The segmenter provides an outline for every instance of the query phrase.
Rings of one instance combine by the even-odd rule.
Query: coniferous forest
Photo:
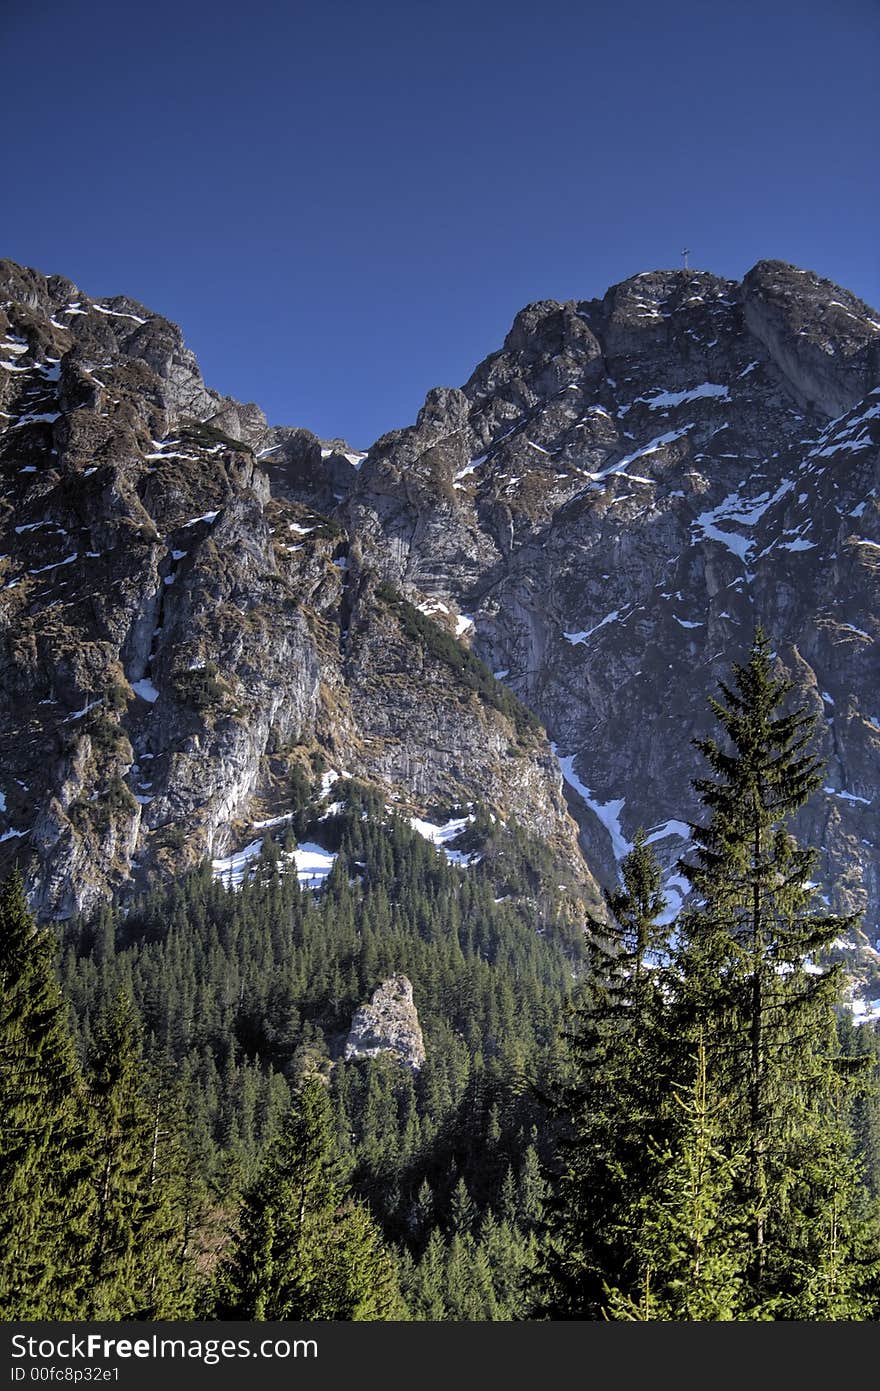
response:
[[[839,943],[855,924],[829,913],[810,882],[816,851],[795,841],[791,820],[820,785],[812,716],[793,704],[762,632],[711,703],[717,734],[699,743],[705,770],[696,787],[703,811],[680,869],[691,889],[675,922],[666,922],[660,869],[644,834],[638,834],[600,920],[572,924],[548,890],[541,849],[515,828],[482,827],[500,842],[491,867],[456,868],[365,785],[339,783],[319,831],[337,859],[320,891],[302,887],[285,866],[295,838],[317,833],[306,806],[283,841],[267,837],[254,875],[232,890],[201,869],[122,908],[107,905],[88,920],[37,927],[16,871],[4,884],[0,909],[0,1317],[5,1319],[872,1320],[880,1316],[880,1040],[874,1026],[855,1027],[843,1004]],[[388,1056],[345,1061],[342,1048],[355,1009],[395,971],[411,979],[427,1056],[417,1071]]]

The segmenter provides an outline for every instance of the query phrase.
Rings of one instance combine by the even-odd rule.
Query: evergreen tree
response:
[[[464,1179],[460,1177],[453,1191],[450,1208],[451,1223],[453,1232],[463,1237],[467,1235],[472,1231],[477,1216],[475,1207]]]
[[[713,774],[695,783],[709,821],[692,826],[695,856],[680,863],[694,891],[667,948],[655,932],[660,883],[641,839],[624,869],[623,895],[610,897],[616,924],[601,940],[571,1038],[571,1076],[562,1094],[567,1126],[553,1178],[541,1262],[542,1311],[556,1317],[699,1319],[870,1318],[876,1305],[878,1227],[853,1152],[853,1063],[838,1046],[834,1007],[839,998],[839,970],[822,964],[830,943],[854,922],[815,908],[810,874],[817,854],[796,844],[788,823],[819,783],[819,763],[808,749],[814,721],[807,709],[785,710],[792,683],[774,677],[769,643],[759,629],[748,657],[711,705],[726,738],[696,740]]]
[[[729,1320],[736,1317],[744,1269],[738,1241],[731,1239],[732,1208],[731,1193],[738,1163],[724,1154],[726,1106],[709,1095],[704,1043],[700,1037],[695,1055],[691,1095],[676,1085],[669,1102],[673,1112],[668,1129],[670,1138],[663,1152],[653,1151],[655,1183],[647,1185],[640,1195],[632,1240],[637,1249],[638,1283],[636,1292],[608,1285],[606,1316],[612,1319],[645,1320]]]
[[[170,1099],[156,1078],[151,1098],[145,1087],[149,1073],[142,1060],[138,1024],[130,998],[122,992],[97,1030],[89,1070],[89,1099],[94,1121],[96,1146],[93,1175],[97,1203],[86,1316],[93,1319],[183,1317],[190,1309],[190,1270],[186,1255],[187,1233],[186,1200],[183,1195],[185,1156],[181,1152],[179,1118],[173,1126]]]
[[[567,1047],[563,1075],[557,1079],[553,1108],[562,1127],[557,1154],[547,1176],[546,1220],[536,1290],[539,1311],[555,1318],[603,1318],[609,1277],[624,1288],[638,1277],[637,1246],[633,1239],[641,1194],[661,1139],[656,1129],[666,1069],[660,1023],[664,1000],[656,968],[665,951],[668,930],[659,921],[665,906],[659,868],[642,832],[621,864],[622,888],[608,895],[609,921],[594,924],[586,980],[565,1036]]]
[[[89,1182],[90,1138],[83,1088],[67,1025],[66,1010],[52,969],[55,945],[49,933],[37,928],[27,906],[20,874],[16,870],[4,884],[0,898],[0,1318],[11,1320],[63,1319],[79,1317],[88,1277],[87,1248],[95,1210]]]
[[[815,719],[806,708],[784,709],[793,683],[774,677],[769,641],[759,628],[745,665],[734,664],[732,684],[721,683],[722,699],[709,702],[727,740],[695,740],[714,776],[694,783],[711,819],[692,828],[697,857],[680,863],[692,886],[694,901],[680,923],[676,1030],[682,1038],[704,1038],[709,1094],[729,1102],[728,1155],[745,1154],[745,1171],[736,1188],[740,1232],[746,1244],[745,1317],[834,1317],[841,1298],[852,1308],[852,1284],[841,1277],[841,1258],[871,1260],[855,1210],[859,1186],[843,1102],[850,1070],[837,1045],[833,1007],[839,998],[839,968],[818,966],[817,957],[854,922],[815,908],[810,874],[817,852],[799,846],[787,827],[793,815],[820,784],[818,760],[809,750]],[[826,1295],[816,1296],[814,1272],[826,1269]]]
[[[349,1197],[339,1179],[332,1142],[332,1114],[325,1081],[314,1075],[305,1077],[281,1131],[269,1151],[259,1177],[246,1194],[236,1238],[220,1276],[218,1305],[221,1316],[262,1320],[370,1320],[400,1317],[403,1309],[390,1257],[366,1208]]]

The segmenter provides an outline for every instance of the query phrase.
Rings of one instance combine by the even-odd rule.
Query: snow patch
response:
[[[270,829],[288,822],[297,814],[294,810],[281,815],[264,820],[251,822],[253,829],[258,830]]]
[[[63,722],[72,722],[81,719],[93,709],[101,703],[100,698],[86,703],[81,709],[68,715]]]
[[[631,464],[639,459],[652,455],[667,445],[685,436],[693,426],[693,422],[677,430],[668,432],[652,439],[649,443],[633,453],[625,457],[616,464],[597,473],[590,473],[589,477],[594,481],[601,481],[611,475],[622,472]]]
[[[465,868],[479,860],[479,856],[447,848],[450,842],[456,839],[471,822],[474,817],[469,816],[451,820],[441,826],[416,817],[410,818],[409,824],[414,831],[443,851],[449,863]]]
[[[58,561],[53,562],[44,566],[29,570],[27,574],[35,575],[73,563],[77,560],[78,553],[73,553]]]
[[[132,689],[136,694],[149,703],[155,703],[159,698],[159,692],[153,683],[146,677],[138,681],[131,683]]]
[[[316,889],[325,882],[332,869],[336,855],[313,843],[305,843],[283,858],[295,862],[298,879],[302,887]],[[239,888],[248,876],[262,849],[263,838],[252,841],[244,848],[226,857],[211,860],[213,877],[221,881],[231,888]]]
[[[239,888],[247,875],[250,864],[260,853],[263,842],[261,838],[252,842],[242,849],[224,858],[212,859],[212,873],[214,878],[222,880],[230,887]]]
[[[563,632],[563,637],[572,645],[578,645],[584,642],[597,631],[608,624],[617,620],[620,616],[620,610],[614,610],[603,618],[598,624],[594,625],[591,629],[578,632]]]
[[[333,769],[329,769],[322,775],[321,786],[321,794],[322,798],[326,797],[335,783],[341,779],[350,780],[353,778],[353,774],[345,770],[338,772]]]
[[[868,799],[845,790],[834,789],[829,786],[824,786],[823,791],[840,799],[850,802],[870,806],[873,799]]]
[[[675,836],[688,843],[691,838],[691,830],[687,823],[673,819],[653,829],[646,839],[646,844],[652,844],[671,836]]]
[[[486,460],[487,456],[485,454],[469,461],[467,465],[454,474],[454,484],[458,485],[461,479],[473,474]]]
[[[742,498],[739,492],[728,494],[716,507],[698,515],[693,525],[694,531],[700,533],[693,539],[710,539],[718,541],[744,562],[748,559],[753,544],[751,540],[737,532],[720,529],[718,523],[722,522],[747,527],[753,526],[771,506],[793,489],[794,484],[786,478],[772,495],[766,491],[753,498]]]
[[[715,398],[729,402],[730,398],[728,385],[706,382],[696,387],[679,392],[662,391],[651,397],[641,397],[637,399],[648,405],[651,410],[663,408],[669,408],[698,399],[709,398]]]
[[[298,879],[301,886],[305,888],[317,889],[326,881],[336,860],[336,854],[329,852],[315,843],[307,842],[298,847],[291,856],[296,865]]]
[[[592,791],[581,782],[574,771],[575,755],[562,757],[558,754],[557,746],[551,742],[551,748],[558,760],[564,779],[597,817],[609,834],[615,858],[620,862],[632,849],[632,845],[623,835],[620,823],[620,814],[625,804],[625,799],[613,799],[603,803],[594,798]]]
[[[660,925],[667,925],[673,922],[680,912],[685,899],[690,891],[690,886],[685,876],[676,872],[665,877],[663,883],[663,892],[666,898],[666,907],[660,915],[657,920]]]
[[[145,324],[147,320],[136,315],[119,311],[114,311],[100,304],[94,303],[91,308],[95,311],[110,317],[115,317],[130,320],[140,325]],[[73,312],[75,311],[69,310],[63,312]]]

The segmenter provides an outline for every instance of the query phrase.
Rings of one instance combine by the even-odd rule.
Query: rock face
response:
[[[798,833],[821,848],[821,890],[837,911],[863,910],[870,939],[878,933],[880,805],[880,500],[880,316],[843,289],[785,263],[762,262],[740,284],[692,271],[648,272],[614,287],[599,301],[534,304],[519,314],[502,348],[480,365],[461,391],[432,391],[414,427],[385,436],[374,445],[342,510],[362,556],[417,601],[469,615],[472,647],[541,718],[555,743],[586,853],[607,881],[641,824],[669,869],[666,889],[676,905],[685,887],[672,866],[688,842],[687,820],[699,814],[689,782],[702,769],[689,740],[711,726],[706,700],[733,660],[743,655],[759,620],[774,638],[780,665],[819,720],[826,788],[800,815]]]
[[[0,262],[0,873],[14,856],[25,859],[30,900],[41,916],[63,917],[237,847],[265,821],[289,812],[292,787],[320,762],[384,786],[399,808],[430,815],[435,804],[460,805],[478,797],[501,819],[514,816],[537,836],[551,840],[586,900],[599,901],[562,794],[562,780],[542,730],[520,728],[496,700],[460,682],[456,654],[414,632],[406,610],[385,590],[338,519],[326,515],[355,480],[363,456],[338,440],[324,443],[302,430],[268,429],[261,413],[208,390],[176,327],[126,298],[92,302],[67,281]]]
[[[712,725],[706,700],[762,622],[799,697],[819,716],[826,789],[800,815],[797,833],[823,850],[816,876],[835,911],[863,910],[868,938],[878,936],[880,812],[880,317],[848,292],[781,261],[758,263],[740,284],[697,271],[649,271],[611,288],[601,300],[535,303],[518,314],[505,341],[461,387],[432,390],[412,427],[383,436],[365,455],[297,428],[269,428],[259,411],[209,391],[177,328],[126,298],[92,301],[65,281],[2,262],[0,275],[0,858],[29,853],[30,898],[43,915],[63,915],[231,848],[290,805],[290,784],[316,757],[383,787],[400,807],[424,813],[476,801],[549,843],[588,907],[601,901],[589,864],[609,883],[639,824],[649,829],[675,907],[686,887],[673,870],[698,812],[690,781],[702,769],[689,741]],[[511,692],[539,716],[548,734],[523,719]]]
[[[383,982],[374,992],[369,1003],[360,1007],[354,1016],[344,1051],[345,1060],[374,1057],[382,1053],[389,1053],[415,1071],[424,1063],[426,1055],[411,983],[405,975],[397,974]]]

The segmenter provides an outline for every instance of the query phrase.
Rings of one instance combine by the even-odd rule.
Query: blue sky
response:
[[[142,6],[111,0],[2,0],[5,154],[0,254],[72,279],[93,296],[127,293],[181,324],[211,386],[264,407],[272,423],[297,424],[365,446],[382,432],[410,422],[431,385],[462,383],[482,357],[499,345],[517,309],[535,298],[589,298],[640,269],[677,265],[686,243],[694,266],[738,278],[758,259],[775,256],[818,271],[880,306],[877,73],[880,68],[880,9],[875,0],[579,0],[441,0],[310,0],[154,0]]]

